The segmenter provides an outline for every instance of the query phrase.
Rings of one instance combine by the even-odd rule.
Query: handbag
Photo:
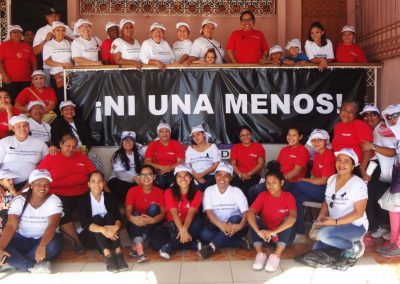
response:
[[[54,74],[54,78],[56,85],[57,88],[61,88],[64,87],[64,82],[63,73],[61,72]]]
[[[42,120],[47,123],[50,124],[57,118],[57,114],[52,111],[47,112],[49,113],[44,114]],[[29,86],[28,89],[38,100],[44,104],[45,104],[41,98],[36,94],[33,91]]]

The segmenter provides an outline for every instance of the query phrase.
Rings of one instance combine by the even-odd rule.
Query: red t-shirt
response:
[[[31,90],[44,102],[46,106],[48,106],[50,101],[56,102],[57,104],[57,98],[54,89],[50,87],[45,87],[42,92],[39,92],[35,87],[31,86],[22,90],[18,95],[15,102],[22,106],[26,106],[32,101],[37,101],[38,99],[35,95],[34,96],[30,90]]]
[[[0,46],[0,59],[3,63],[6,72],[9,76],[11,81],[14,82],[31,81],[32,68],[32,64],[36,62],[37,60],[33,53],[33,50],[31,46],[23,42],[17,43],[10,41],[5,41]]]
[[[100,47],[100,52],[102,61],[103,60],[107,60],[111,64],[115,64],[114,58],[110,51],[111,49],[113,40],[106,38],[102,43]]]
[[[6,111],[0,111],[0,139],[5,137],[7,136],[9,132],[8,115]],[[21,111],[18,109],[14,107],[12,107],[12,112],[13,116],[15,116],[21,114]]]
[[[158,139],[150,143],[147,149],[145,154],[145,158],[150,158],[152,162],[164,166],[172,165],[176,163],[178,158],[184,160],[185,155],[183,146],[179,142],[175,140],[171,139],[168,144],[169,145],[164,146]]]
[[[258,63],[262,56],[265,51],[269,50],[268,44],[262,32],[258,30],[245,31],[241,30],[235,30],[231,35],[228,41],[227,50],[233,51],[235,59],[239,63]]]
[[[273,197],[269,191],[264,192],[260,193],[256,199],[250,207],[252,209],[258,214],[261,213],[260,216],[264,225],[266,225],[267,229],[272,230],[276,229],[282,222],[284,218],[288,216],[290,210],[296,210],[296,203],[295,199],[290,192],[281,191],[280,197]]]
[[[304,146],[300,144],[294,148],[289,147],[291,146],[286,146],[282,148],[277,159],[281,166],[281,170],[284,175],[289,172],[297,165],[302,167],[302,170],[299,175],[287,181],[293,182],[297,182],[300,178],[304,178],[306,173],[307,168],[307,164],[309,160],[310,155],[308,151]]]
[[[266,153],[264,148],[261,144],[252,142],[248,147],[245,146],[241,143],[233,145],[230,156],[231,161],[236,160],[237,166],[240,172],[246,173],[252,170],[258,163],[258,158],[261,157],[265,160],[266,158]]]
[[[363,154],[362,155],[361,145],[364,141],[373,142],[373,130],[369,125],[359,119],[355,119],[348,123],[339,122],[335,125],[334,130],[334,135],[332,143],[332,150],[335,152],[340,150],[344,148],[353,148],[357,155],[360,162],[361,162]]]
[[[164,194],[165,200],[165,205],[167,212],[167,221],[172,221],[173,219],[171,213],[170,215],[170,210],[173,208],[177,208],[179,216],[182,222],[184,222],[187,216],[188,212],[190,208],[194,208],[198,210],[201,204],[202,200],[202,193],[199,191],[197,191],[192,201],[187,200],[187,195],[182,195],[182,200],[179,201],[174,198],[173,193],[171,189],[167,189]]]
[[[324,177],[329,177],[334,174],[335,174],[336,170],[335,169],[335,160],[336,160],[335,156],[332,151],[333,150],[327,149],[325,149],[325,150],[321,155],[317,153],[314,157],[313,165],[311,173],[312,173],[313,177],[317,178]]]
[[[154,203],[160,206],[161,209],[165,207],[164,199],[164,195],[163,191],[159,188],[154,185],[150,193],[145,193],[141,185],[130,188],[127,194],[125,202],[126,206],[131,205],[134,213],[134,211],[138,211],[142,214],[145,214],[149,206]]]
[[[340,42],[336,50],[335,57],[335,61],[341,63],[366,63],[367,59],[362,49],[355,44],[347,45],[344,44]]]
[[[79,152],[75,152],[71,157],[64,156],[60,151],[55,155],[46,155],[37,168],[40,169],[48,169],[53,180],[50,185],[50,193],[62,196],[77,196],[86,193],[88,190],[87,182],[90,173],[96,170],[95,166],[92,163],[87,156]]]

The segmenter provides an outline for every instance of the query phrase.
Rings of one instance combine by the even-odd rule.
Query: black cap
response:
[[[56,14],[60,14],[56,9],[52,7],[49,7],[45,9],[45,13],[46,17],[48,15]]]

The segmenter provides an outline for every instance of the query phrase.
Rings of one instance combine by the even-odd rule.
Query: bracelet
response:
[[[377,147],[377,145],[376,144],[372,144],[372,148],[370,148],[374,151],[376,151]]]

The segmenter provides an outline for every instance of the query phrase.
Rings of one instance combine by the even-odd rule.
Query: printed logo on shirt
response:
[[[279,214],[285,214],[290,210],[286,209],[278,209],[277,212]]]
[[[348,137],[351,136],[351,133],[342,133],[342,136]]]
[[[85,164],[83,163],[77,163],[76,167],[77,166],[85,166]]]
[[[292,158],[297,158],[297,156],[292,154],[288,155]]]
[[[175,155],[175,152],[166,152],[167,155]]]
[[[318,164],[319,169],[320,168],[323,168],[323,165],[322,164]]]
[[[257,154],[251,153],[248,155],[252,157],[257,157]]]

